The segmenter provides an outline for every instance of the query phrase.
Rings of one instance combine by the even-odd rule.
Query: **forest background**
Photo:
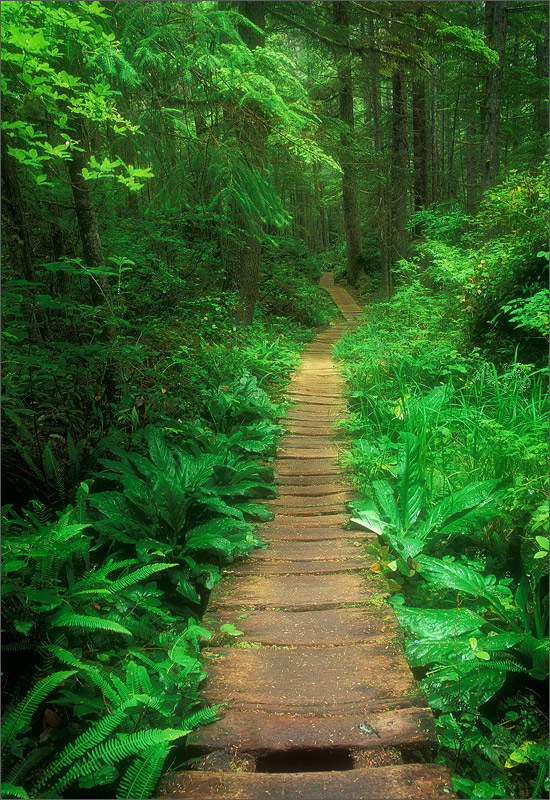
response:
[[[378,569],[388,576],[397,613],[408,635],[408,656],[436,714],[441,747],[438,758],[451,766],[460,797],[540,797],[547,790],[548,556],[547,451],[548,411],[548,5],[542,2],[2,2],[3,712],[4,797],[149,797],[163,768],[188,759],[184,736],[217,713],[200,705],[200,642],[212,637],[238,637],[238,630],[206,631],[200,613],[225,564],[261,543],[261,521],[270,515],[257,499],[274,495],[272,467],[286,382],[312,332],[337,314],[316,283],[327,269],[367,304],[363,324],[339,343],[336,351],[349,380],[349,466],[361,498],[351,510],[354,523],[378,532]]]

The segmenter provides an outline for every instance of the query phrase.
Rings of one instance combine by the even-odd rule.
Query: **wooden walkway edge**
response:
[[[214,631],[220,623],[231,623],[245,635],[229,639],[220,634],[204,652],[206,675],[205,700],[225,704],[222,718],[190,735],[190,743],[206,756],[197,769],[168,774],[161,783],[159,798],[288,800],[294,798],[341,800],[390,798],[427,800],[454,797],[448,769],[428,763],[436,745],[434,718],[404,658],[401,635],[384,581],[372,571],[363,546],[369,532],[345,531],[345,504],[353,495],[337,464],[343,446],[332,423],[344,414],[341,377],[332,360],[331,347],[362,312],[347,292],[333,284],[332,275],[325,272],[320,283],[330,293],[346,321],[320,333],[309,345],[287,393],[295,403],[282,423],[288,432],[281,442],[275,467],[280,498],[269,503],[276,517],[260,529],[269,546],[233,567],[211,594],[205,621]]]

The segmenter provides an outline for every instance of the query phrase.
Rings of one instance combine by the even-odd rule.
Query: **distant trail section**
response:
[[[191,734],[190,743],[204,758],[197,769],[170,773],[162,781],[158,798],[289,800],[295,798],[342,800],[381,798],[426,800],[455,797],[448,769],[428,762],[437,745],[433,716],[406,662],[399,628],[384,580],[369,568],[374,564],[365,554],[364,546],[374,533],[345,530],[345,508],[353,493],[338,464],[345,445],[332,423],[345,415],[342,378],[332,359],[332,345],[357,321],[363,311],[344,289],[334,286],[332,274],[324,273],[321,282],[346,320],[320,333],[307,347],[287,393],[294,404],[282,423],[288,433],[281,439],[275,469],[280,497],[268,503],[276,517],[260,529],[269,546],[236,565],[213,590],[204,620],[213,630],[228,622],[244,633],[228,642],[222,635],[203,651],[207,676],[204,699],[211,704],[223,704],[221,719]]]

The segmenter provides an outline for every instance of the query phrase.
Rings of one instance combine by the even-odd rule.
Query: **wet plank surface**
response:
[[[405,660],[401,634],[383,578],[371,571],[365,545],[374,534],[347,529],[346,505],[354,494],[338,460],[346,446],[333,423],[344,415],[343,381],[331,358],[332,346],[363,313],[347,292],[333,285],[331,274],[324,274],[322,282],[346,320],[319,334],[307,348],[287,393],[293,403],[281,424],[288,432],[281,438],[274,467],[279,498],[266,502],[276,517],[256,529],[269,546],[232,565],[212,592],[204,621],[215,633],[210,646],[204,650],[205,701],[224,705],[220,720],[193,732],[189,743],[207,756],[200,771],[189,770],[166,776],[157,796],[163,798],[325,798],[329,800],[361,798],[453,798],[449,772],[441,766],[402,763],[401,754],[414,749],[430,752],[436,741],[434,720]],[[239,637],[230,637],[219,630],[225,622],[242,631]],[[295,751],[307,751],[309,760],[304,770]],[[282,754],[282,760],[270,762],[270,754]]]

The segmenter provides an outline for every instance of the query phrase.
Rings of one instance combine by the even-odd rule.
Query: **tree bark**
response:
[[[112,295],[109,283],[103,272],[105,265],[93,199],[89,183],[81,173],[87,163],[85,150],[72,148],[71,157],[67,164],[85,265],[91,273],[89,282],[91,296],[93,304],[101,308],[104,318],[104,327],[99,333],[100,339],[107,344],[107,355],[104,375],[105,395],[107,402],[113,402],[116,396],[119,373],[119,368],[113,352],[117,336]],[[86,135],[84,123],[80,120],[75,122],[81,148],[85,147]]]
[[[397,70],[394,74],[392,80],[392,162],[390,171],[391,189],[392,248],[391,264],[395,264],[398,260],[406,258],[408,245],[407,222],[408,161],[406,82],[403,70]]]
[[[469,117],[466,129],[466,210],[468,215],[474,215],[477,209],[478,195],[478,168],[476,154],[476,150],[479,154],[479,142],[477,138],[476,118],[473,115]]]
[[[548,86],[549,66],[549,31],[547,26],[545,25],[539,36],[535,46],[535,55],[536,59],[535,74],[537,78]],[[547,133],[549,128],[548,111],[548,97],[543,98],[541,93],[535,100],[534,108],[535,114],[535,123],[539,135],[543,136]]]
[[[361,234],[358,207],[355,168],[351,151],[353,143],[354,119],[353,86],[352,80],[351,57],[348,47],[349,35],[346,2],[336,1],[333,4],[333,21],[340,29],[341,46],[334,48],[339,85],[339,117],[346,127],[342,132],[340,138],[342,150],[341,166],[342,170],[342,201],[346,242],[347,280],[350,285],[355,285],[360,272]]]
[[[429,116],[430,122],[430,151],[431,173],[431,202],[436,203],[439,199],[438,158],[437,137],[437,105],[436,100],[438,84],[437,77],[437,65],[433,65],[431,69],[429,82],[430,94]]]
[[[414,177],[413,181],[414,211],[419,212],[429,204],[428,169],[428,153],[429,149],[426,114],[426,90],[425,77],[423,73],[423,66],[419,66],[411,87],[413,142],[413,163]],[[424,9],[422,4],[418,3],[416,9],[417,26],[418,30],[415,36],[415,43],[420,50],[423,46],[423,39],[422,34]],[[417,223],[415,227],[415,235],[420,236],[422,232],[422,225]]]
[[[2,168],[1,173],[2,195],[2,209],[3,229],[12,265],[21,278],[32,284],[36,282],[36,277],[33,259],[28,219],[21,191],[17,165],[17,161],[8,153],[5,133],[1,133],[1,146]],[[28,299],[23,304],[23,313],[28,317],[29,331],[29,337],[31,341],[50,338],[50,331],[47,317],[42,309],[36,309],[32,296],[32,292],[28,287],[23,293]]]
[[[414,188],[414,209],[417,213],[427,206],[429,202],[428,183],[428,147],[426,117],[426,106],[425,83],[423,78],[418,78],[413,81],[411,94],[412,100],[413,146]],[[415,236],[421,235],[422,226],[418,222],[415,228]]]
[[[261,258],[261,240],[252,228],[260,225],[259,220],[247,220],[235,201],[231,208],[233,231],[231,237],[223,237],[221,242],[222,258],[230,282],[238,292],[238,303],[236,317],[238,322],[245,325],[251,325],[257,300]],[[228,121],[234,128],[247,159],[259,169],[263,169],[264,152],[266,135],[263,125],[251,124],[249,120],[244,119],[241,111],[236,106],[227,113]],[[257,31],[244,24],[239,24],[239,34],[249,49],[252,50],[265,45],[265,2],[248,2],[242,1],[238,3],[238,11],[261,30]]]
[[[486,11],[486,32],[489,45],[498,54],[499,60],[498,66],[492,68],[487,78],[484,102],[482,109],[482,125],[481,186],[482,192],[495,185],[499,167],[499,161],[498,138],[500,123],[502,82],[507,23],[507,3],[502,1],[487,0],[485,7]]]
[[[392,280],[390,262],[391,255],[390,250],[388,197],[386,187],[386,167],[383,154],[383,145],[381,119],[381,104],[379,66],[379,58],[376,48],[376,33],[373,19],[369,16],[367,20],[367,29],[372,56],[368,63],[365,54],[362,59],[366,77],[370,76],[370,102],[373,126],[373,140],[376,157],[377,180],[376,187],[376,214],[378,226],[380,253],[380,263],[381,295],[388,300],[392,292]]]

